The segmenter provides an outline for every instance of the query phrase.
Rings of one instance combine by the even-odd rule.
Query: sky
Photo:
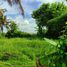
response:
[[[9,6],[7,2],[3,2],[3,0],[0,0],[0,8],[4,8],[8,10],[7,11],[5,14],[9,20],[10,19],[16,21],[16,23],[21,31],[27,32],[30,33],[34,33],[35,32],[36,34],[36,28],[37,26],[35,21],[32,17],[31,15],[33,11],[39,8],[41,4],[46,3],[52,3],[58,1],[56,2],[60,1],[59,2],[64,0],[21,0],[21,2],[25,12],[25,16],[24,20],[21,14],[20,15],[20,10],[18,10],[18,6],[17,5],[13,5],[12,7]]]

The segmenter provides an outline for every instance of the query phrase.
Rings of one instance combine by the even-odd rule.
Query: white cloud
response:
[[[30,33],[36,33],[36,28],[35,30],[36,24],[34,22],[27,25],[23,26],[22,27],[22,31]]]
[[[22,16],[17,16],[15,20],[18,25],[25,25],[29,24],[29,21],[27,19],[23,19]]]
[[[64,0],[36,0],[41,2],[44,3],[51,3],[58,2],[62,2],[63,1],[64,3]]]
[[[25,32],[32,33],[36,33],[36,30],[35,32],[36,29],[35,30],[36,25],[35,21],[33,21],[35,20],[31,18],[29,19],[24,19],[20,16],[18,16],[18,18],[17,16],[15,20],[16,22],[16,23],[20,30]]]
[[[46,3],[50,2],[51,3],[57,1],[55,0],[36,0],[42,2],[42,3]]]

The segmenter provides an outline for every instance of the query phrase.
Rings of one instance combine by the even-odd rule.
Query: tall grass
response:
[[[56,51],[56,47],[53,45],[44,40],[35,39],[29,40],[31,39],[21,38],[14,38],[8,39],[6,38],[2,39],[1,37],[0,42],[0,67],[35,67],[36,65],[35,66],[36,58],[39,58],[45,55],[46,53],[46,55],[51,53],[55,51]]]

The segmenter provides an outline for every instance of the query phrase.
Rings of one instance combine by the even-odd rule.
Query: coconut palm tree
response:
[[[3,27],[5,24],[5,27],[8,23],[6,17],[7,16],[4,16],[5,9],[0,9],[0,27],[3,34]]]

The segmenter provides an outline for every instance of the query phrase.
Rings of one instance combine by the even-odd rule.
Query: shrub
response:
[[[17,31],[15,30],[14,32],[8,31],[5,36],[9,38],[16,37],[31,37],[31,34],[29,34],[25,32]]]

